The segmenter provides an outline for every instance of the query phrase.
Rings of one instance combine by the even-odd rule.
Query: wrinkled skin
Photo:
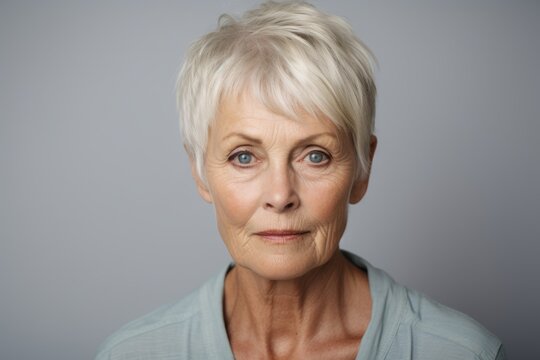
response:
[[[204,199],[214,205],[219,231],[236,265],[227,276],[225,286],[225,316],[231,344],[237,358],[253,354],[256,349],[260,358],[290,358],[308,356],[308,350],[318,349],[312,339],[316,337],[321,348],[331,349],[330,358],[344,350],[347,358],[355,354],[362,335],[369,321],[370,303],[369,287],[364,273],[350,264],[339,251],[339,242],[346,227],[348,206],[361,200],[367,188],[367,177],[357,178],[357,162],[352,141],[341,133],[329,119],[312,117],[305,113],[294,119],[273,113],[248,96],[224,99],[210,131],[204,167],[206,182],[200,178],[192,167],[199,192]],[[371,147],[373,153],[377,142],[373,136]],[[250,347],[250,342],[259,344]]]

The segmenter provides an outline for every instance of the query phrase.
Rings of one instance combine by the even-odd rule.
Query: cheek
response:
[[[328,189],[328,191],[324,192],[313,200],[317,202],[317,206],[312,207],[313,211],[315,212],[314,217],[320,221],[324,223],[333,222],[342,216],[344,212],[347,208],[347,204],[346,197],[341,193],[332,193],[332,189]]]
[[[312,207],[313,211],[312,215],[318,223],[318,233],[316,246],[319,248],[319,252],[323,254],[332,252],[340,241],[346,227],[347,221],[348,203],[341,193],[332,193],[330,189],[325,195],[319,197],[318,206]]]
[[[311,187],[310,195],[305,198],[305,208],[309,218],[313,220],[316,230],[316,234],[314,244],[316,250],[316,254],[319,263],[327,261],[331,255],[335,253],[347,224],[348,202],[348,197],[350,184],[346,181],[339,181],[339,179],[333,179],[330,181],[318,182]]]
[[[306,194],[304,197],[306,207],[310,213],[310,216],[322,224],[339,223],[346,221],[349,194],[351,185],[347,178],[337,176],[322,181],[318,181],[312,184],[307,184],[306,189]]]
[[[244,226],[252,216],[256,209],[259,195],[257,191],[257,187],[247,183],[222,182],[213,188],[218,190],[213,196],[217,217],[221,227],[235,227]]]

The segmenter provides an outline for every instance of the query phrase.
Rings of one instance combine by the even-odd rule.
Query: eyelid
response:
[[[233,147],[232,150],[230,150],[227,156],[227,159],[229,159],[233,157],[238,154],[243,152],[252,153],[251,149],[250,151],[250,146],[246,144],[241,144],[243,145],[238,145]]]
[[[308,153],[314,152],[314,151],[323,153],[329,157],[331,157],[330,152],[325,148],[319,145],[310,145],[305,148],[305,149],[307,152]]]
[[[323,159],[320,163],[312,163],[313,166],[322,166],[328,164],[332,159],[332,158],[331,154],[327,151],[322,149],[318,146],[311,146],[307,148],[309,149],[308,150],[302,158],[302,160],[306,159],[310,154],[315,153],[319,153],[326,157],[327,158]]]
[[[234,166],[242,168],[248,168],[254,166],[257,161],[257,159],[253,152],[248,150],[244,148],[237,148],[231,152],[227,157],[227,161],[233,164]],[[248,154],[253,157],[253,161],[248,164],[243,164],[236,161],[241,154]]]

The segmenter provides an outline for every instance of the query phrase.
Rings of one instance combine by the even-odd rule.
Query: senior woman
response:
[[[367,189],[371,161],[377,144],[373,131],[376,90],[372,74],[373,57],[367,48],[354,36],[349,25],[340,18],[322,13],[309,4],[267,2],[236,20],[229,16],[221,16],[217,30],[204,36],[191,47],[179,78],[178,94],[185,145],[192,164],[192,173],[201,197],[214,205],[219,232],[234,262],[199,289],[176,304],[164,307],[125,326],[103,345],[97,359],[400,359],[504,359],[502,343],[473,320],[397,284],[387,275],[356,255],[340,250],[339,243],[346,226],[348,206],[361,200]]]

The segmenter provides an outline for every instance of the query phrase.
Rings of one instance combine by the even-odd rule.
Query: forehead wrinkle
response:
[[[311,134],[306,137],[302,137],[294,141],[295,146],[312,142],[318,140],[324,140],[329,139],[338,143],[339,143],[339,138],[334,134],[330,132],[323,132],[321,133]],[[264,143],[264,140],[256,135],[235,131],[224,136],[221,140],[226,141],[232,139],[237,138],[261,145]],[[273,129],[271,138],[276,140],[272,141],[273,144],[277,139],[275,134],[279,131],[274,126]],[[290,135],[288,132],[286,135]]]
[[[329,132],[326,132],[314,134],[289,141],[292,137],[289,133],[285,132],[286,140],[277,135],[279,130],[273,128],[271,132],[265,132],[265,135],[261,139],[256,135],[247,134],[240,132],[234,132],[226,135],[221,141],[224,142],[234,141],[237,139],[251,144],[262,145],[271,148],[285,144],[290,144],[290,147],[296,148],[313,144],[320,145],[324,147],[328,146],[332,147],[337,146],[341,149],[344,141],[339,141],[338,136]]]
[[[226,141],[232,138],[236,138],[234,137],[240,138],[244,140],[258,144],[262,144],[262,140],[259,139],[255,137],[239,132],[234,132],[228,134],[222,138],[222,141]]]
[[[219,132],[223,135],[221,141],[237,138],[257,144],[263,144],[268,141],[274,145],[281,143],[281,139],[287,138],[285,142],[294,144],[296,146],[318,140],[329,140],[339,144],[343,142],[343,135],[340,130],[332,121],[325,116],[313,116],[303,109],[292,118],[272,111],[256,100],[248,93],[244,93],[240,97],[226,97],[222,99],[217,120],[214,124],[221,128]],[[280,131],[284,131],[285,136],[281,136]],[[286,124],[284,128],[280,124]],[[288,124],[294,124],[292,128]],[[315,127],[315,131],[310,130]]]

